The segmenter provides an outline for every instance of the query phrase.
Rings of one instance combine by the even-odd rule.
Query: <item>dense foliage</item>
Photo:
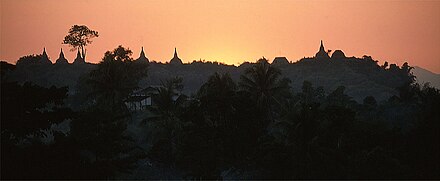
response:
[[[2,179],[22,179],[26,178],[43,179],[65,179],[69,178],[108,179],[116,178],[137,169],[154,169],[142,166],[145,162],[163,168],[173,168],[178,177],[189,179],[440,179],[440,123],[440,91],[427,85],[417,85],[408,65],[388,69],[386,64],[379,70],[396,71],[394,75],[401,83],[397,89],[399,93],[385,101],[377,101],[374,95],[365,95],[365,99],[359,104],[346,94],[346,87],[340,86],[328,92],[308,81],[303,81],[300,91],[291,90],[291,81],[283,77],[282,71],[263,58],[254,64],[247,65],[238,82],[227,73],[216,73],[210,76],[194,95],[189,96],[182,93],[184,86],[182,78],[177,77],[163,81],[161,85],[153,88],[153,105],[147,109],[133,112],[126,108],[125,101],[138,87],[140,81],[145,77],[148,64],[132,61],[131,51],[119,45],[115,50],[107,52],[95,69],[79,80],[77,96],[81,106],[75,111],[62,106],[66,98],[67,88],[45,88],[29,84],[19,84],[2,80],[1,94],[2,154]],[[132,178],[149,179],[163,179],[176,178],[162,168],[153,170],[164,174],[145,174]],[[71,119],[70,131],[66,133],[53,131],[49,133],[41,130],[53,130],[50,125]],[[50,142],[37,141],[44,132],[55,138]],[[130,135],[129,124],[143,131],[136,135]],[[150,145],[142,146],[136,137],[144,137]],[[371,69],[366,64],[359,66],[359,71],[365,72]],[[364,57],[365,61],[376,64],[370,57]]]

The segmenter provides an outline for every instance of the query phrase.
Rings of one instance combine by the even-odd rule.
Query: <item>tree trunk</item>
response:
[[[84,63],[86,60],[85,56],[86,58],[86,56],[84,48],[84,46],[81,46],[82,52],[82,56]]]

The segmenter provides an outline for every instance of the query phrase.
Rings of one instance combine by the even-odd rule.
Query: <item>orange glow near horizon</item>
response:
[[[254,0],[223,1],[217,0],[210,1],[198,0],[181,1],[107,0],[38,0],[0,0],[1,13],[0,38],[0,59],[15,63],[21,55],[40,54],[44,46],[53,63],[58,57],[61,47],[64,51],[67,59],[72,62],[76,54],[69,51],[70,47],[61,43],[69,28],[75,24],[84,24],[100,33],[100,37],[93,39],[93,43],[87,47],[87,61],[98,63],[106,51],[115,49],[120,44],[133,50],[133,58],[137,58],[142,45],[148,58],[155,61],[166,62],[172,58],[174,47],[176,47],[180,58],[185,62],[202,59],[209,61],[216,61],[228,64],[239,64],[245,61],[253,62],[263,56],[271,60],[277,56],[285,56],[291,61],[296,61],[303,57],[312,57],[318,51],[320,39],[324,41],[325,48],[333,50],[342,49],[347,56],[361,57],[368,54],[382,63],[386,61],[400,65],[407,60],[411,66],[420,66],[440,74],[440,56],[436,55],[440,50],[440,1],[320,1]]]

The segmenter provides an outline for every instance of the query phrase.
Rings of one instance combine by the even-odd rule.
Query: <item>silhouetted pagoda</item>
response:
[[[275,58],[272,62],[272,64],[277,65],[285,65],[289,63],[288,59],[285,57],[275,57]]]
[[[180,58],[178,57],[176,48],[175,47],[174,57],[170,60],[170,64],[175,65],[179,65],[183,64]]]
[[[142,62],[149,63],[149,60],[145,55],[143,47],[142,47],[139,58],[135,60],[137,61],[135,62]]]
[[[49,59],[45,49],[44,47],[43,51],[42,56],[39,62],[39,63],[46,64],[52,64],[52,63]]]
[[[68,64],[68,61],[65,57],[62,49],[62,47],[59,55],[59,58],[57,59],[55,64]]]
[[[77,56],[74,61],[73,64],[85,64],[85,60],[83,59],[79,50],[78,48]]]
[[[330,59],[329,55],[327,53],[324,48],[322,40],[321,39],[321,43],[319,51],[316,53],[315,58],[318,59]]]

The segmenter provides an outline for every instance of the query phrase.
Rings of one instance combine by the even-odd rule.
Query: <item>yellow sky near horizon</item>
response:
[[[53,62],[58,58],[60,48],[63,48],[67,59],[72,62],[77,52],[70,52],[68,46],[61,43],[69,28],[75,24],[85,24],[90,28],[98,31],[100,35],[87,49],[87,61],[99,62],[106,51],[122,45],[133,50],[133,58],[138,57],[142,45],[149,60],[165,62],[172,58],[174,47],[177,47],[180,58],[185,62],[202,59],[230,64],[238,64],[244,61],[254,61],[263,56],[271,60],[277,56],[285,56],[291,61],[296,61],[303,57],[312,57],[318,51],[320,39],[324,41],[325,48],[333,50],[342,49],[347,56],[361,57],[368,54],[382,63],[386,61],[400,65],[407,60],[410,65],[423,67],[440,74],[440,56],[435,55],[440,52],[440,1],[350,1],[340,0],[330,1],[252,0],[225,1],[215,0],[166,0],[162,1],[122,0],[0,0],[1,19],[0,32],[0,59],[15,63],[21,56],[41,53],[44,46]]]

